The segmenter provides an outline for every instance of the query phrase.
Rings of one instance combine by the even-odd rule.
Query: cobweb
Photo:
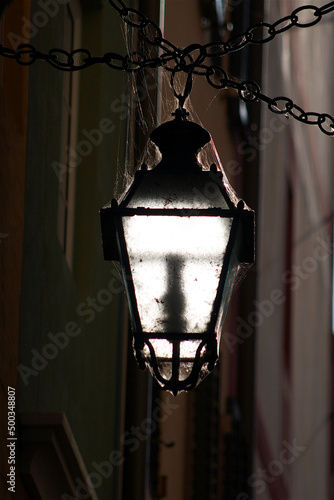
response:
[[[114,197],[120,202],[131,184],[138,169],[145,163],[149,170],[153,168],[161,161],[161,155],[159,150],[149,138],[151,132],[158,126],[167,121],[173,119],[172,113],[178,108],[179,104],[171,86],[171,72],[161,67],[147,69],[136,72],[127,72],[127,95],[128,115],[125,146],[125,163],[118,162],[118,169]],[[204,146],[198,154],[198,160],[204,170],[210,170],[210,165],[215,164],[218,171],[222,173],[222,180],[226,190],[235,207],[240,200],[228,180],[214,143],[212,137],[210,142]],[[144,53],[147,58],[154,59],[160,56],[159,48],[138,37],[138,30],[124,23],[123,28],[124,39],[127,53],[130,59],[136,53]],[[187,75],[179,71],[174,78],[173,86],[176,94],[183,94]],[[189,114],[188,119],[203,126],[191,103],[191,99],[189,96],[186,101],[185,106]],[[245,276],[250,264],[240,264],[236,283],[237,287]],[[244,209],[249,209],[246,205]]]
[[[160,67],[147,69],[136,72],[127,73],[127,95],[128,115],[126,137],[125,163],[119,166],[115,192],[115,197],[120,198],[130,185],[138,168],[145,162],[149,170],[159,163],[161,156],[159,151],[153,143],[149,140],[149,136],[153,129],[166,121],[173,119],[172,114],[177,108],[179,103],[173,92],[170,82],[172,72]],[[141,39],[136,28],[123,24],[123,32],[127,55],[132,58],[134,53],[144,53],[148,59],[154,59],[160,56],[159,48]],[[198,159],[204,170],[210,170],[210,165],[214,163],[223,175],[223,182],[233,203],[237,204],[239,199],[228,181],[212,139],[208,144],[204,146],[198,155]],[[181,72],[174,77],[174,91],[181,95],[185,89],[186,75]],[[192,105],[190,97],[186,101],[185,106],[189,114],[188,120],[194,121],[203,126]]]

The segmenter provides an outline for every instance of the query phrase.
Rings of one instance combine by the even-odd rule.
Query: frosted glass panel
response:
[[[231,218],[213,217],[137,216],[123,217],[124,230],[133,281],[142,328],[144,332],[202,333],[206,331],[211,316],[213,304],[216,294],[232,222]]]

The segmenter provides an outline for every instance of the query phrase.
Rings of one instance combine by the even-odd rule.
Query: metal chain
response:
[[[163,38],[160,28],[143,14],[134,8],[130,8],[121,0],[107,0],[112,7],[119,13],[125,23],[133,28],[137,29],[140,39],[150,45],[159,48],[161,53],[158,57],[152,58],[148,57],[144,50],[130,53],[124,56],[111,52],[107,53],[102,56],[94,56],[86,49],[77,49],[71,52],[61,49],[52,49],[47,53],[42,53],[29,44],[20,45],[16,50],[0,45],[0,55],[14,60],[19,64],[28,66],[39,60],[43,60],[55,68],[65,71],[78,71],[96,64],[105,64],[111,68],[128,72],[137,72],[147,68],[153,68],[162,67],[171,73],[171,85],[175,96],[179,99],[180,107],[183,107],[185,99],[190,93],[193,75],[205,76],[208,83],[216,89],[231,88],[236,90],[240,98],[246,102],[261,101],[267,103],[269,110],[275,113],[291,116],[297,120],[307,124],[316,124],[322,132],[328,135],[334,135],[334,119],[330,114],[311,112],[305,112],[290,99],[286,97],[277,97],[272,99],[261,93],[260,87],[254,82],[250,81],[241,82],[229,76],[220,66],[205,64],[206,60],[223,56],[227,54],[241,49],[249,44],[263,44],[272,40],[278,35],[294,27],[303,28],[311,27],[321,21],[322,17],[334,11],[334,0],[321,7],[307,5],[296,8],[290,15],[278,20],[272,24],[262,22],[250,27],[243,33],[235,36],[224,42],[214,42],[203,45],[197,44],[192,44],[183,49],[177,47],[169,41]],[[182,72],[187,74],[187,83],[184,95],[176,93],[173,83],[176,72]]]
[[[324,15],[326,15],[334,11],[334,0],[321,7],[310,5],[301,6],[297,8],[289,15],[282,18],[271,24],[265,22],[261,22],[248,27],[246,31],[231,38],[225,42],[211,42],[200,47],[204,58],[213,56],[218,57],[241,49],[249,44],[263,44],[272,40],[278,35],[294,27],[305,28],[313,26],[319,23]],[[173,51],[179,50],[172,44],[163,38],[160,28],[153,22],[140,12],[135,9],[127,7],[123,1],[107,0],[112,7],[120,14],[124,22],[133,27],[138,28],[141,33],[147,42],[158,46],[167,52],[172,48]],[[151,26],[156,32],[156,37],[146,37],[144,31]],[[137,21],[131,20],[131,14],[138,17]],[[185,51],[189,51],[188,46]]]
[[[217,43],[213,42],[204,46],[207,51],[211,49],[215,56],[222,56],[228,53],[239,50],[249,44],[263,44],[272,40],[278,35],[287,31],[293,27],[304,28],[310,27],[319,23],[324,15],[328,14],[334,11],[334,3],[333,1],[321,7],[317,7],[312,5],[307,5],[296,8],[291,14],[282,18],[271,24],[265,22],[261,22],[250,27],[243,33],[233,37],[226,42]]]

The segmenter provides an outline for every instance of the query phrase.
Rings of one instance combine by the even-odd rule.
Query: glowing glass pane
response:
[[[142,329],[147,333],[163,333],[167,332],[182,333],[205,333],[210,320],[221,273],[232,222],[231,218],[201,216],[184,217],[172,216],[137,216],[123,217],[124,232]]]

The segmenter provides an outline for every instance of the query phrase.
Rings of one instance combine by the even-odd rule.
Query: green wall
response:
[[[25,230],[21,306],[19,400],[19,412],[39,412],[62,411],[66,414],[88,471],[97,472],[92,464],[108,460],[111,452],[118,449],[122,423],[121,416],[122,376],[124,313],[125,306],[123,289],[111,264],[103,261],[99,216],[99,209],[111,199],[115,182],[117,165],[124,161],[126,119],[121,117],[117,100],[126,92],[126,75],[102,65],[80,71],[78,141],[87,139],[84,130],[94,139],[93,129],[103,128],[103,139],[93,146],[90,154],[85,156],[77,167],[73,273],[69,268],[58,240],[57,226],[58,208],[58,180],[52,165],[52,161],[59,161],[61,144],[61,94],[63,73],[40,61],[30,67],[30,85],[25,204]],[[97,55],[110,51],[125,53],[119,18],[107,3],[96,2],[96,9],[83,5],[81,45]],[[63,46],[63,9],[61,5],[58,14],[50,18],[46,26],[40,28],[31,41],[41,51]],[[97,488],[96,492],[100,500],[116,498],[118,487],[118,470],[116,466],[113,473],[108,475]],[[37,2],[33,2],[31,18],[42,9]]]

